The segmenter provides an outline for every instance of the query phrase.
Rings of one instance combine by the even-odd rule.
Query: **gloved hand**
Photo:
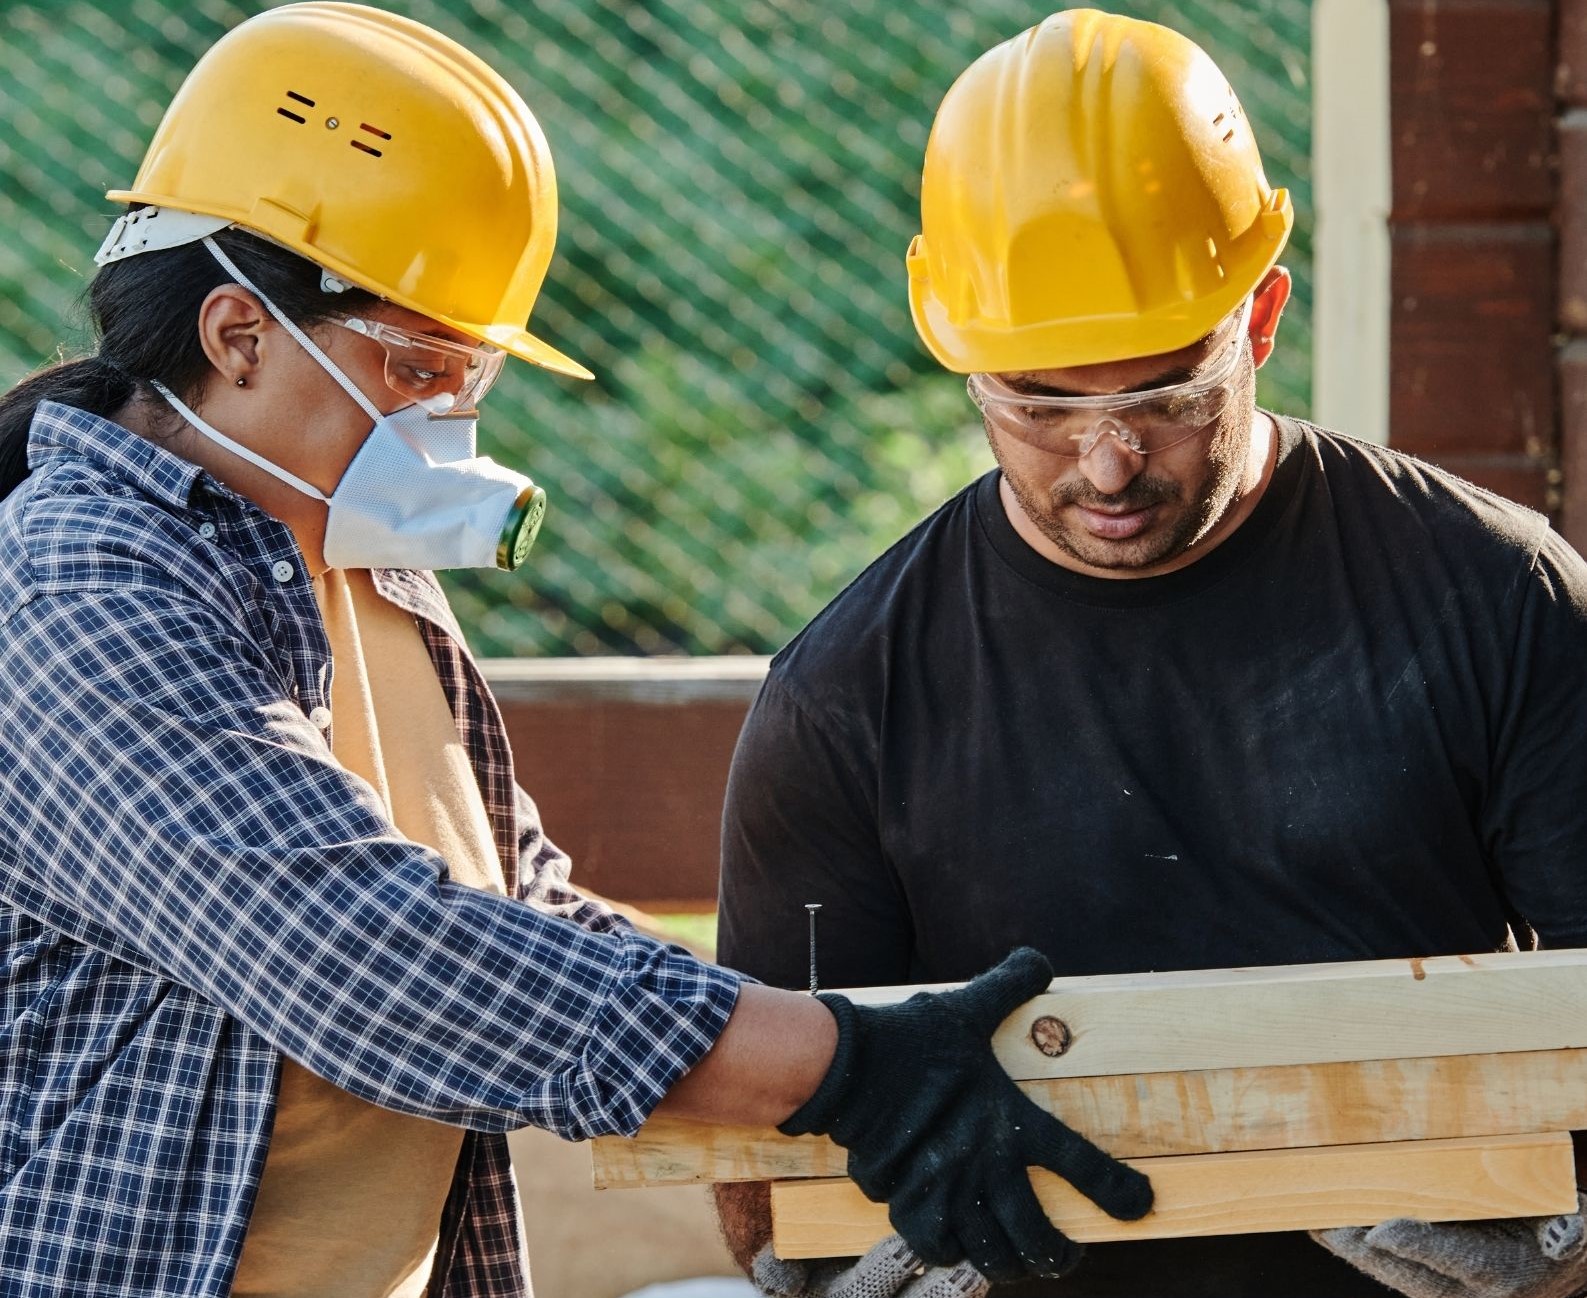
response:
[[[1410,1218],[1395,1219],[1374,1227],[1354,1227],[1312,1232],[1312,1238],[1363,1272],[1411,1298],[1570,1298],[1587,1291],[1587,1197],[1578,1193],[1577,1212],[1560,1216],[1463,1223],[1433,1224]]]
[[[891,1224],[925,1264],[949,1267],[964,1258],[993,1282],[1064,1274],[1077,1264],[1081,1249],[1051,1224],[1040,1206],[1027,1174],[1032,1165],[1052,1170],[1116,1218],[1136,1219],[1150,1210],[1153,1193],[1145,1176],[1117,1161],[1039,1108],[1020,1091],[992,1054],[990,1035],[1015,1008],[1045,990],[1053,975],[1047,959],[1034,949],[1023,948],[964,987],[940,994],[918,993],[897,1006],[858,1006],[835,993],[820,996],[838,1021],[838,1043],[832,1065],[813,1096],[778,1128],[786,1135],[825,1134],[848,1150],[847,1172],[869,1199],[889,1204]]]
[[[857,1262],[803,1262],[776,1259],[769,1244],[755,1257],[750,1278],[767,1298],[985,1298],[990,1283],[966,1262],[950,1268],[937,1267],[922,1269],[922,1262],[901,1238],[895,1234],[879,1243]]]

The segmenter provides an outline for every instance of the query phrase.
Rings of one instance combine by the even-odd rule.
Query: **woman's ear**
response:
[[[259,338],[267,323],[264,310],[254,294],[236,284],[223,284],[211,290],[199,309],[198,329],[201,346],[219,377],[218,381],[227,386],[251,386],[259,363]]]
[[[1249,328],[1255,365],[1260,368],[1273,353],[1279,321],[1292,291],[1292,278],[1284,266],[1275,266],[1268,271],[1254,293]]]

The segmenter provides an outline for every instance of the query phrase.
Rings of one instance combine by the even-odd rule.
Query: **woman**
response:
[[[359,5],[289,4],[242,24],[204,57],[172,104],[100,257],[90,294],[99,352],[40,373],[0,400],[0,818],[0,1290],[32,1294],[521,1294],[526,1284],[503,1132],[533,1122],[572,1138],[634,1130],[652,1110],[834,1134],[869,1191],[910,1205],[899,1225],[931,1261],[977,1252],[1008,1273],[1057,1264],[1064,1242],[1034,1210],[1023,1166],[1055,1163],[1120,1212],[1145,1211],[1144,1183],[1031,1108],[992,1061],[986,1037],[1006,1011],[1046,983],[1040,959],[1017,961],[966,992],[882,1011],[761,988],[644,937],[567,886],[567,866],[516,784],[499,717],[429,568],[522,563],[544,505],[529,479],[474,454],[474,413],[508,354],[577,377],[587,371],[523,329],[555,240],[555,180],[543,137],[521,99],[477,57],[424,26]],[[967,1192],[993,1205],[991,1229],[960,1241],[948,1196]],[[933,1116],[905,1131],[886,1120],[901,1103]],[[944,1058],[912,1058],[924,1022]]]

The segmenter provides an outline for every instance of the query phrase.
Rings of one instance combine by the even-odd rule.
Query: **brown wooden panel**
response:
[[[1587,0],[1560,0],[1559,8],[1556,81],[1556,95],[1568,105],[1587,106]]]
[[[1587,333],[1587,109],[1572,109],[1562,118],[1559,125],[1561,187],[1558,214],[1559,245],[1558,272],[1558,317],[1561,327],[1572,333]]]
[[[687,699],[658,703],[619,698],[515,699],[509,695],[501,700],[520,782],[537,801],[548,835],[573,858],[575,880],[606,896],[659,910],[710,907],[716,903],[720,818],[731,755],[748,706],[748,699]]]
[[[1518,455],[1541,461],[1551,454],[1555,428],[1554,361],[1551,332],[1553,289],[1553,235],[1547,222],[1484,225],[1400,226],[1392,231],[1392,270],[1390,442],[1403,450],[1435,457]]]
[[[1552,206],[1554,190],[1551,155],[1555,65],[1553,7],[1547,0],[1391,0],[1390,38],[1393,195],[1394,215],[1460,218],[1544,213]]]
[[[1546,462],[1522,456],[1457,456],[1422,457],[1467,480],[1525,506],[1546,513],[1555,513],[1560,506],[1559,469]]]
[[[1587,340],[1574,340],[1562,349],[1559,362],[1561,405],[1561,440],[1560,459],[1562,494],[1559,525],[1562,535],[1579,551],[1587,555]]]

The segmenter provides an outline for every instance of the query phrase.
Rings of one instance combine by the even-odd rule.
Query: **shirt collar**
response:
[[[231,494],[196,465],[105,417],[57,402],[45,401],[37,407],[31,424],[28,448],[28,466],[34,469],[61,457],[81,457],[111,470],[153,498],[180,509],[188,508],[195,483],[204,476],[207,486],[224,494]]]
[[[27,461],[32,469],[59,458],[81,457],[110,470],[151,496],[178,509],[189,509],[193,488],[201,480],[210,493],[242,503],[248,509],[259,513],[257,506],[229,489],[199,467],[109,419],[69,405],[47,401],[37,407],[30,430]],[[386,599],[410,613],[436,623],[460,643],[464,639],[438,582],[431,573],[396,569],[375,569],[375,587]]]

